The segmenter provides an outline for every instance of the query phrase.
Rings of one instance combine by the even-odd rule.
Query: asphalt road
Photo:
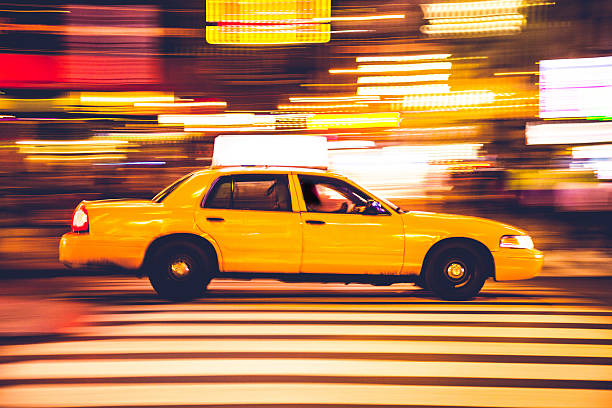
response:
[[[410,285],[382,286],[214,280],[208,297],[190,303],[169,303],[157,298],[146,280],[119,276],[83,277],[2,281],[1,298],[0,407],[258,407],[338,408],[343,407],[612,407],[612,307],[608,300],[611,279],[536,280],[512,283],[487,283],[480,297],[470,302],[444,302]]]

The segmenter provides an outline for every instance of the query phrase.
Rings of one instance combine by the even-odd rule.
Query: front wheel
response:
[[[425,272],[425,281],[428,288],[437,295],[446,300],[467,300],[476,296],[483,286],[488,274],[487,263],[481,254],[469,247],[447,247],[441,249],[435,253]]]
[[[159,247],[152,256],[148,265],[149,279],[153,287],[161,297],[171,300],[189,300],[200,297],[205,293],[207,286],[212,278],[212,267],[210,259],[202,249],[190,242],[170,242]]]

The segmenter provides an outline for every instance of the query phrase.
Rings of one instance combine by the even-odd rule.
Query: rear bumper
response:
[[[141,266],[144,255],[144,251],[140,248],[131,247],[118,242],[106,241],[94,238],[89,234],[67,233],[61,237],[59,248],[59,260],[67,266],[73,268],[80,268],[96,266],[114,266],[126,269],[137,269]]]
[[[543,252],[535,249],[521,249],[503,248],[493,254],[495,265],[495,280],[517,280],[533,278],[539,274],[542,268],[544,259]]]

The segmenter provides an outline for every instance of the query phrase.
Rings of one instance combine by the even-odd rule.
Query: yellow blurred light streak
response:
[[[452,54],[426,54],[422,55],[396,56],[381,56],[359,57],[356,58],[356,62],[403,62],[408,61],[431,60],[445,59],[450,58]]]
[[[353,73],[357,73],[360,72],[356,69],[329,69],[329,73],[332,74],[340,74]]]
[[[520,71],[518,72],[498,72],[494,73],[494,76],[505,76],[524,75],[539,75],[539,72],[535,71]]]
[[[402,103],[403,99],[404,98],[385,98],[387,99],[376,101],[371,101],[363,102],[359,101],[355,103],[357,104],[362,104],[366,105],[373,104],[385,104]]]
[[[27,140],[17,141],[14,143],[18,145],[45,146],[45,145],[52,146],[56,146],[60,145],[67,146],[74,145],[78,146],[87,145],[111,145],[124,144],[129,143],[124,141],[102,140],[93,140],[88,140],[48,140]]]
[[[476,105],[494,103],[496,94],[487,90],[483,90],[481,91],[459,91],[427,95],[405,96],[403,103],[403,107],[445,107],[452,106],[456,107],[461,106]]]
[[[331,109],[352,108],[363,108],[363,105],[349,104],[339,104],[335,105],[278,105],[276,109],[283,110],[293,110],[291,109],[306,110],[310,109],[319,110]],[[361,103],[367,103],[366,101]]]
[[[449,92],[450,88],[448,84],[435,84],[431,85],[400,86],[386,86],[364,87],[360,87],[356,90],[358,95],[404,95],[425,94]]]
[[[185,132],[242,132],[265,131],[271,131],[276,130],[275,126],[245,126],[241,127],[185,127]]]
[[[376,96],[368,96],[348,95],[350,96],[345,96],[331,97],[327,96],[317,97],[291,97],[288,99],[292,102],[326,102],[349,101],[377,100],[381,99]]]
[[[116,140],[135,141],[168,141],[189,139],[193,136],[188,135],[183,132],[144,132],[140,133],[130,132],[110,132],[94,136],[94,140],[98,138]]]
[[[150,92],[101,92],[99,93],[81,93],[79,96],[80,103],[83,104],[99,103],[108,104],[132,104],[140,102],[174,102],[175,98],[172,93]]]
[[[518,17],[509,17],[505,19],[501,19],[492,21],[472,21],[458,22],[438,23],[423,26],[419,29],[426,35],[468,34],[513,34],[521,31],[522,27],[525,23],[525,19],[522,15]]]
[[[336,21],[367,21],[374,20],[397,19],[404,19],[406,15],[402,14],[394,14],[390,15],[381,15],[359,16],[353,16],[335,17],[313,18],[306,21],[318,22],[322,23]]]
[[[100,155],[78,156],[73,157],[46,155],[42,156],[29,156],[25,157],[25,160],[30,161],[42,161],[46,162],[61,161],[81,161],[104,160],[122,160],[128,157],[125,155],[118,154],[116,155]]]
[[[327,84],[323,83],[318,83],[320,84],[300,84],[301,87],[344,87],[353,86],[357,84],[355,83],[340,83],[342,84],[331,83]]]
[[[185,126],[203,125],[212,126],[254,125],[258,119],[261,120],[267,115],[256,115],[249,113],[233,113],[231,114],[213,114],[209,115],[205,114],[166,115],[158,115],[158,123],[163,124],[181,124]]]
[[[359,77],[357,81],[358,84],[391,83],[416,82],[439,81],[446,81],[450,78],[450,74],[427,74],[423,75],[403,76],[369,76]]]
[[[400,114],[397,112],[388,112],[384,113],[347,114],[317,114],[313,115],[307,119],[307,128],[321,130],[335,128],[361,128],[384,127],[398,127],[400,122]]]
[[[517,21],[524,22],[524,16],[521,14],[513,14],[509,15],[500,15],[481,17],[458,18],[444,19],[436,19],[430,20],[430,24],[434,25],[457,24],[484,23],[511,22]]]
[[[430,63],[402,64],[369,65],[359,65],[357,68],[357,72],[388,72],[411,71],[440,70],[449,70],[453,67],[451,62],[432,62]]]
[[[485,1],[453,3],[443,3],[421,4],[421,8],[424,15],[424,19],[462,17],[471,17],[510,14],[514,14],[518,13],[520,9],[526,5],[525,0],[487,0]]]
[[[176,108],[185,107],[198,107],[202,106],[223,107],[227,106],[227,102],[186,102],[178,101],[174,103],[170,102],[171,103],[162,102],[135,102],[133,105],[136,107],[178,107]]]

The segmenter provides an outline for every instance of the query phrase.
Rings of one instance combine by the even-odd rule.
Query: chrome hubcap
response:
[[[454,262],[450,264],[449,264],[447,268],[446,269],[446,273],[449,278],[453,280],[458,280],[464,277],[465,275],[465,269],[461,264]]]
[[[190,271],[189,266],[185,261],[181,260],[176,260],[171,264],[170,269],[171,273],[176,277],[178,278],[182,278],[188,275]]]

